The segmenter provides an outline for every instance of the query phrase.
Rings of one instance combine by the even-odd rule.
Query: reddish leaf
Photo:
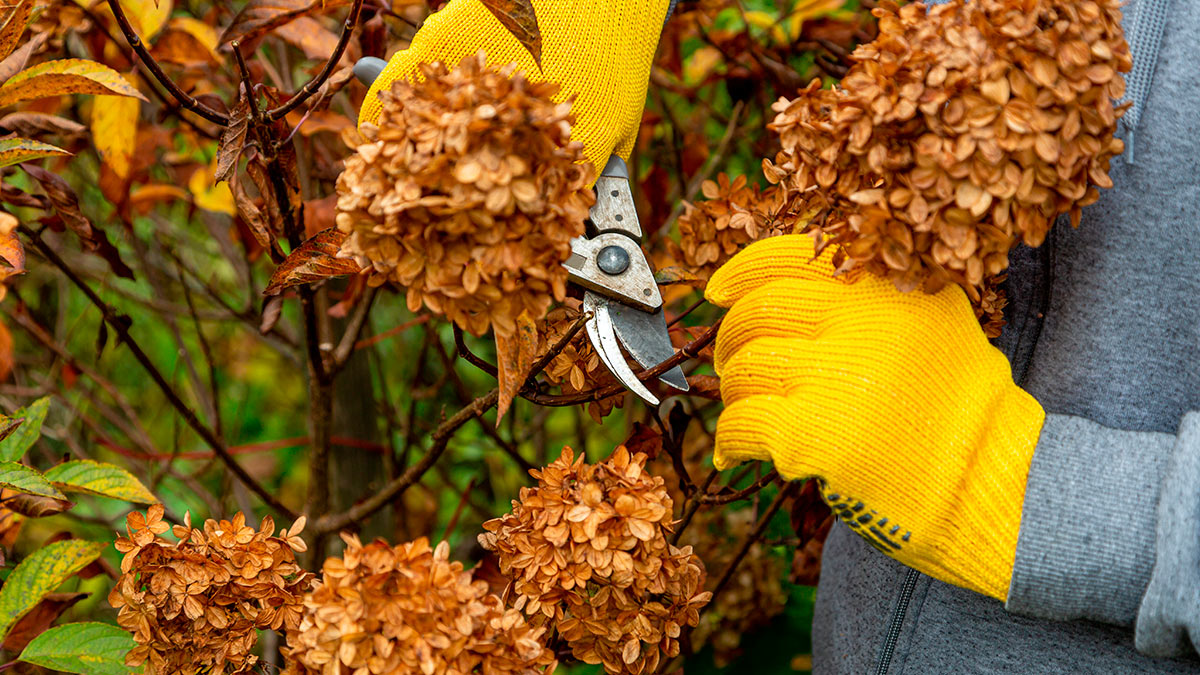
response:
[[[310,237],[334,226],[336,214],[336,206],[339,196],[334,192],[323,199],[306,201],[304,205],[304,214],[305,236]]]
[[[340,246],[346,235],[335,228],[330,228],[310,238],[288,256],[274,272],[263,295],[277,295],[285,289],[303,284],[321,281],[334,277],[358,273],[361,267],[353,259],[336,257]]]
[[[252,198],[247,194],[239,173],[235,170],[230,177],[230,187],[234,197],[235,207],[242,223],[247,227],[260,247],[264,249],[269,247],[273,238],[271,228],[263,213]]]
[[[50,593],[44,596],[40,603],[16,622],[3,642],[3,648],[13,653],[19,653],[35,637],[47,630],[54,621],[66,610],[91,594],[84,592],[72,593]]]
[[[220,41],[222,47],[226,47],[235,40],[245,42],[261,36],[299,17],[320,14],[350,4],[350,0],[251,0],[234,19],[221,36]]]
[[[0,322],[0,382],[7,380],[11,372],[14,365],[14,354],[13,339],[9,330],[3,322]]]
[[[655,428],[640,422],[635,422],[633,433],[622,443],[630,453],[642,453],[653,459],[657,457],[663,448],[663,438],[661,432]]]
[[[686,377],[690,388],[689,395],[697,396],[718,401],[722,400],[720,389],[720,379],[718,376],[706,375],[694,375]]]
[[[103,231],[95,229],[80,209],[77,196],[67,182],[57,175],[34,165],[22,165],[22,169],[39,183],[49,199],[55,212],[62,220],[83,242],[85,247],[106,260],[114,273],[121,277],[130,279],[134,278],[132,270],[121,260],[119,252],[107,239]]]
[[[481,0],[482,3],[521,44],[527,49],[540,69],[541,66],[541,55],[542,41],[535,11],[531,0]]]
[[[535,359],[538,341],[538,335],[535,320],[524,310],[516,319],[516,331],[511,335],[496,334],[495,338],[497,353],[499,396],[497,407],[497,423],[506,413],[515,397],[525,383]]]
[[[18,222],[16,218],[7,212],[0,212],[0,259],[9,264],[9,269],[0,268],[0,281],[25,272],[26,256],[25,251],[17,235]]]

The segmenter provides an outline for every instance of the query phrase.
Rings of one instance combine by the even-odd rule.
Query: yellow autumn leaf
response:
[[[215,164],[204,168],[197,169],[190,177],[188,187],[193,196],[194,202],[197,206],[206,210],[222,213],[232,216],[236,215],[236,209],[233,194],[226,182],[218,183],[214,182]]]
[[[170,17],[173,6],[173,0],[130,0],[121,0],[121,5],[138,35],[144,40],[148,41],[161,30]]]
[[[715,46],[707,45],[696,50],[684,63],[682,74],[685,82],[689,84],[696,84],[705,78],[718,64],[722,63],[724,56]]]
[[[799,39],[803,23],[808,20],[823,17],[837,12],[844,7],[844,0],[798,0],[785,18],[785,24],[788,37],[793,41]]]
[[[754,11],[748,11],[744,13],[745,21],[752,27],[764,30],[768,30],[776,24],[778,20],[774,14],[764,11],[756,10]]]
[[[69,94],[83,94],[127,96],[145,100],[144,96],[124,79],[121,74],[105,65],[85,59],[62,59],[42,63],[31,67],[13,76],[0,87],[0,106],[27,100]]]
[[[8,166],[29,160],[55,156],[63,156],[72,154],[67,151],[52,145],[25,138],[16,137],[0,140],[0,167]]]
[[[19,0],[15,3],[0,10],[3,14],[0,26],[0,60],[4,59],[14,51],[19,43],[19,39],[24,32],[34,7],[34,0]]]
[[[215,29],[210,25],[197,19],[189,17],[178,17],[170,19],[170,27],[190,35],[202,45],[211,51],[216,55],[218,46],[218,35]]]
[[[136,138],[139,119],[140,104],[137,99],[123,96],[98,96],[93,103],[91,118],[91,129],[94,143],[103,160],[116,175],[123,179],[128,177],[130,168],[130,160],[136,146]]]

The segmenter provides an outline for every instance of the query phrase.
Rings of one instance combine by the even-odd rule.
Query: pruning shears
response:
[[[621,384],[652,406],[661,402],[637,377],[626,361],[622,348],[644,369],[654,366],[675,355],[663,313],[663,302],[650,265],[640,244],[643,235],[634,204],[626,163],[618,156],[612,155],[595,183],[596,203],[590,210],[587,232],[571,241],[571,255],[564,264],[570,281],[584,289],[583,312],[592,314],[585,326],[588,338],[606,367]],[[366,85],[372,84],[387,64],[381,58],[365,57],[354,66],[354,75]],[[689,386],[681,368],[676,366],[659,376],[660,381],[680,391],[688,391]]]

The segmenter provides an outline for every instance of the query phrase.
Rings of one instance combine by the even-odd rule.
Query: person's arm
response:
[[[1180,656],[1195,652],[1200,644],[1200,411],[1185,416],[1176,434],[1114,430],[1075,416],[1048,414],[1029,471],[1015,561],[1006,606],[1013,613],[1057,620],[1085,619],[1120,625],[1136,625],[1136,648],[1151,656]]]

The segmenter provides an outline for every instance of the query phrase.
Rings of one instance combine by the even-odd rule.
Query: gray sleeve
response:
[[[1200,413],[1192,413],[1184,418],[1177,435],[1109,429],[1082,417],[1048,414],[1030,469],[1013,572],[1006,607],[1014,613],[1056,620],[1084,619],[1136,627],[1137,648],[1154,656],[1182,655],[1196,650],[1188,638],[1195,634],[1200,645]]]

